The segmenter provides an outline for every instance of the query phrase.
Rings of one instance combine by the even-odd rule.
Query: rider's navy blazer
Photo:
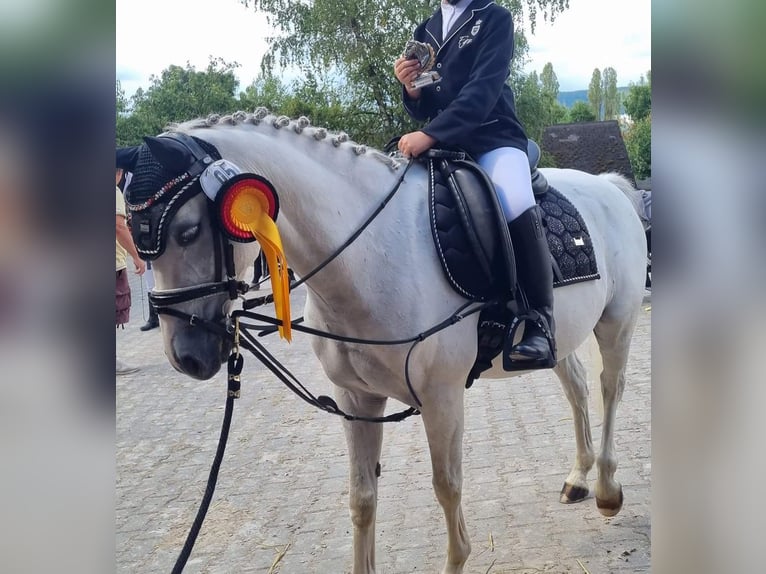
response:
[[[403,100],[405,108],[414,119],[427,122],[422,131],[435,138],[441,145],[461,147],[474,157],[498,147],[515,147],[527,153],[527,137],[516,113],[514,96],[506,81],[509,76],[514,44],[514,29],[510,12],[489,0],[474,0],[459,17],[448,33],[448,38],[442,39],[442,15],[440,9],[416,28],[413,36],[415,40],[431,44],[436,54],[434,69],[442,76],[441,82],[424,87],[418,100],[411,99],[403,88]]]

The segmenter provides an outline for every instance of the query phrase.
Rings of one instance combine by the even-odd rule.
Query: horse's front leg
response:
[[[576,447],[576,453],[574,465],[562,488],[560,502],[565,503],[579,502],[586,498],[589,493],[587,475],[593,465],[595,460],[588,409],[588,393],[586,369],[576,355],[573,353],[560,361],[554,369],[561,383],[572,410],[573,415]]]
[[[349,498],[350,512],[353,525],[353,574],[375,574],[375,526],[378,488],[379,460],[382,444],[383,425],[378,423],[352,422],[344,420],[344,428],[349,455]],[[336,392],[336,399],[341,409],[350,414],[372,417],[383,416],[387,398],[373,395],[358,393],[339,388]]]
[[[446,521],[448,540],[447,555],[442,574],[461,574],[471,550],[470,542],[462,510],[462,442],[464,426],[464,390],[462,384],[449,386],[445,385],[436,385],[436,395],[432,397],[425,397],[422,414],[430,450],[433,473],[433,484],[436,496],[443,509]]]

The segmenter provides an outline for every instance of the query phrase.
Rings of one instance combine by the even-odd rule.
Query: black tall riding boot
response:
[[[514,363],[529,363],[529,368],[552,368],[556,363],[555,328],[553,314],[553,273],[549,248],[537,206],[529,209],[509,224],[509,228],[516,258],[518,282],[527,299],[528,307],[519,314],[524,320],[524,333],[521,341],[515,345],[509,340],[504,351]]]
[[[157,311],[150,301],[149,303],[149,316],[147,322],[142,326],[140,328],[141,331],[147,331],[159,327],[159,321]]]

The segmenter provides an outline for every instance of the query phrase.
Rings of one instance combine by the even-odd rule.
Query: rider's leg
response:
[[[148,304],[149,308],[149,316],[145,324],[140,327],[140,331],[147,331],[159,327],[159,321],[157,312],[150,299]],[[143,279],[145,283],[148,294],[152,292],[154,288],[154,280],[153,273],[150,262],[147,262],[146,270],[143,275]]]
[[[528,159],[524,152],[515,148],[499,148],[480,156],[478,162],[493,181],[501,205],[509,225],[518,271],[518,281],[527,298],[529,309],[539,316],[538,321],[526,321],[522,340],[509,351],[513,361],[532,361],[538,366],[555,366],[555,345],[549,345],[546,335],[547,329],[553,339],[555,328],[553,318],[553,279],[550,252],[532,190]]]

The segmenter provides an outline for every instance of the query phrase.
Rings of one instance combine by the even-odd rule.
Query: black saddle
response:
[[[507,223],[492,183],[482,168],[462,151],[431,149],[420,158],[426,163],[429,174],[429,192],[430,220],[434,241],[447,280],[458,293],[472,300],[485,301],[497,298],[507,298],[514,293],[516,284],[515,260]],[[539,146],[529,139],[528,156],[536,200],[545,197],[549,190],[548,182],[537,168],[541,153]]]
[[[492,361],[501,351],[508,328],[514,318],[514,304],[507,305],[519,296],[513,248],[507,223],[491,181],[481,167],[462,151],[446,150],[430,150],[418,158],[425,163],[429,176],[429,215],[434,243],[446,278],[455,291],[467,299],[495,303],[481,311],[478,326],[478,351],[476,361],[466,383],[469,388],[479,374],[491,366]],[[587,228],[579,213],[569,200],[551,186],[537,167],[540,156],[540,147],[530,139],[528,153],[535,200],[540,208],[551,254],[555,287],[599,278],[595,257]],[[390,153],[396,150],[397,137],[384,148]]]

